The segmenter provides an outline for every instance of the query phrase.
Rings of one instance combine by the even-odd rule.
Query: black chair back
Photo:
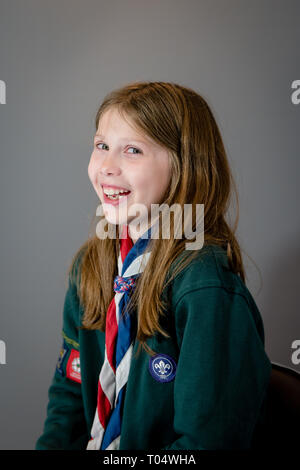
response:
[[[267,393],[265,423],[256,434],[253,444],[253,448],[278,450],[285,449],[300,449],[300,374],[293,369],[287,367],[277,363],[272,363],[272,369],[270,381]]]

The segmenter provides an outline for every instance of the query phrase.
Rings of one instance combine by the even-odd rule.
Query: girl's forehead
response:
[[[132,126],[134,125],[133,120],[124,110],[122,111],[115,107],[109,107],[108,109],[104,110],[104,112],[100,115],[99,124],[102,122],[103,123],[109,123],[113,121],[120,122],[121,122],[128,125],[128,126]]]
[[[136,126],[131,118],[128,115],[122,116],[118,110],[113,108],[105,111],[100,118],[98,123],[98,127],[96,135],[103,138],[107,138],[109,133],[114,132],[121,138],[131,139],[138,140],[145,143],[149,145],[156,146],[158,145],[154,140],[141,129]]]
[[[129,116],[125,115],[121,115],[117,109],[113,108],[109,108],[108,110],[104,111],[104,113],[100,116],[98,124],[98,128],[97,132],[102,135],[107,131],[112,129],[121,130],[123,129],[130,130],[131,133],[138,134],[142,134],[142,132],[138,130],[133,121]]]

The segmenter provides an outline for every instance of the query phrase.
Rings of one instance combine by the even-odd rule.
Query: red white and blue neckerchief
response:
[[[105,344],[105,356],[99,377],[98,384],[97,407],[91,432],[91,438],[88,443],[87,450],[118,450],[119,448],[122,419],[122,411],[130,367],[134,341],[136,332],[136,318],[128,313],[124,314],[125,307],[129,301],[131,292],[135,286],[135,280],[144,270],[151,252],[144,253],[151,234],[151,227],[133,244],[128,231],[128,226],[124,224],[120,244],[120,251],[118,259],[118,274],[114,280],[114,287],[115,295],[109,306],[106,317]]]

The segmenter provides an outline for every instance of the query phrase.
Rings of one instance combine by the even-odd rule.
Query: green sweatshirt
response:
[[[135,342],[124,403],[120,443],[120,450],[200,449],[250,449],[264,422],[267,392],[272,365],[264,349],[264,328],[260,313],[251,294],[240,278],[229,269],[226,253],[222,248],[211,245],[199,251],[199,256],[170,283],[167,291],[168,309],[160,324],[169,333],[170,339],[158,334],[147,340],[147,344],[156,352],[158,366],[154,367],[152,357],[142,349],[137,357],[138,339]],[[97,386],[105,350],[105,333],[97,330],[80,330],[83,311],[78,299],[76,286],[70,277],[63,312],[63,344],[49,391],[49,401],[44,429],[36,444],[36,449],[85,449],[89,440],[97,403]],[[157,370],[168,362],[172,373],[165,381]]]

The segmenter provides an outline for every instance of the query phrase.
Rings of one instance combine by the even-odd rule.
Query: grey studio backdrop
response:
[[[300,371],[299,358],[291,346],[300,343],[299,304],[300,225],[299,220],[299,140],[300,106],[292,101],[292,82],[299,80],[300,2],[271,0],[198,0],[126,1],[76,0],[1,0],[0,29],[0,79],[6,86],[0,107],[1,193],[1,298],[0,340],[6,359],[0,365],[0,449],[33,449],[46,417],[47,394],[61,345],[62,310],[66,288],[66,273],[73,254],[88,236],[89,225],[99,202],[86,173],[92,146],[95,113],[105,94],[114,88],[135,80],[173,81],[194,88],[208,100],[220,127],[239,194],[240,212],[238,235],[244,255],[248,286],[261,312],[264,321],[267,353],[271,360]]]

